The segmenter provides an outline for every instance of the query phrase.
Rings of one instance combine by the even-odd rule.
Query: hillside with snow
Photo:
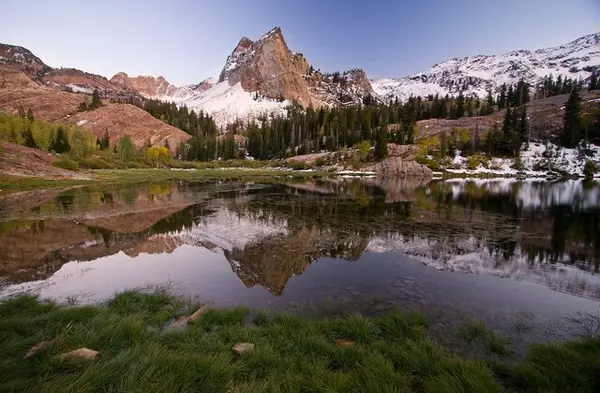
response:
[[[582,37],[561,46],[532,51],[526,50],[519,50],[497,55],[482,55],[451,59],[437,64],[424,72],[404,77],[375,79],[371,81],[374,91],[382,97],[396,96],[403,100],[411,96],[444,95],[455,95],[462,91],[466,95],[486,96],[488,91],[497,92],[502,84],[515,84],[522,78],[526,81],[533,84],[543,77],[549,75],[586,79],[590,77],[592,70],[600,67],[600,32]]]

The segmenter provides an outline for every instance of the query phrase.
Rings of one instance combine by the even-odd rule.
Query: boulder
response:
[[[188,322],[192,322],[191,323],[195,322],[201,318],[204,314],[209,311],[209,308],[207,307],[201,307],[196,311],[188,318]]]
[[[99,356],[99,352],[91,349],[85,348],[79,348],[79,349],[64,353],[59,356],[59,359],[63,361],[66,360],[96,360]]]
[[[238,343],[233,346],[233,351],[240,355],[250,353],[252,352],[254,348],[254,344],[245,342],[243,343]]]
[[[338,346],[345,347],[350,347],[355,345],[355,341],[349,339],[341,338],[340,339],[336,339],[335,341]]]
[[[374,165],[371,169],[379,175],[404,178],[405,177],[410,177],[431,178],[434,174],[427,166],[420,164],[413,160],[406,160],[399,157],[390,157]]]
[[[26,359],[30,358],[36,355],[40,352],[44,351],[50,346],[56,342],[55,338],[54,340],[43,341],[37,344],[30,349],[25,356]]]

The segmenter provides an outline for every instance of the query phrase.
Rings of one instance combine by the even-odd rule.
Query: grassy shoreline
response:
[[[0,304],[0,391],[93,392],[121,391],[234,392],[540,392],[562,391],[597,392],[600,385],[600,342],[597,338],[560,344],[534,346],[524,360],[518,363],[507,363],[500,358],[467,359],[439,346],[428,332],[428,320],[416,312],[392,311],[377,318],[368,318],[355,314],[338,317],[309,318],[285,314],[270,314],[243,309],[210,309],[188,327],[168,328],[169,323],[196,310],[198,305],[173,296],[166,291],[142,292],[123,292],[101,305],[87,306],[59,305],[27,295],[6,299]],[[60,354],[83,347],[99,351],[98,360],[60,360]],[[48,347],[28,359],[23,358],[31,347],[44,340],[54,340]],[[240,355],[231,350],[239,342],[254,343],[254,351]]]

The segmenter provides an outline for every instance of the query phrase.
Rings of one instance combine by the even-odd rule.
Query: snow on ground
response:
[[[70,88],[73,92],[78,93],[82,93],[91,94],[93,93],[93,89],[80,86],[79,86],[75,84],[67,84],[66,87]]]
[[[502,176],[546,177],[550,167],[559,172],[564,172],[583,177],[583,170],[587,160],[595,161],[600,167],[600,146],[589,145],[586,151],[581,147],[571,149],[557,146],[551,143],[532,142],[527,147],[525,143],[521,153],[522,170],[514,169],[515,160],[511,158],[491,158],[486,168],[481,164],[475,169],[467,169],[467,158],[461,156],[459,150],[452,161],[452,167],[445,170],[450,173],[473,175],[488,174]],[[600,177],[600,173],[595,176]]]
[[[255,100],[252,93],[245,91],[239,82],[231,87],[227,81],[223,81],[216,84],[207,90],[187,97],[180,97],[177,103],[187,105],[188,108],[197,111],[201,110],[211,115],[219,126],[224,126],[228,123],[238,119],[242,119],[255,118],[261,115],[274,113],[276,115],[285,113],[285,108],[291,104],[290,100],[281,102],[275,100],[261,99]]]
[[[77,121],[76,125],[78,126],[82,126],[88,123],[88,120],[87,119],[84,119]]]

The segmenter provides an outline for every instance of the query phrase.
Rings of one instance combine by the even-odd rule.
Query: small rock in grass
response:
[[[178,318],[169,325],[168,327],[173,329],[187,326],[189,319],[189,317],[187,316],[183,316]]]
[[[233,351],[240,355],[243,354],[250,353],[252,352],[254,348],[254,344],[252,343],[238,343],[233,346]]]
[[[204,314],[209,311],[208,307],[201,307],[190,316],[189,315],[188,322],[195,322],[201,318]]]
[[[59,360],[96,360],[99,356],[99,352],[91,349],[85,348],[79,348],[79,349],[64,353],[59,356]]]
[[[55,338],[54,340],[43,341],[37,344],[30,349],[24,357],[25,359],[30,358],[34,356],[40,352],[44,351],[50,346],[56,342]]]
[[[336,339],[336,344],[342,347],[350,347],[355,345],[355,341],[348,339],[340,338],[342,339]]]

